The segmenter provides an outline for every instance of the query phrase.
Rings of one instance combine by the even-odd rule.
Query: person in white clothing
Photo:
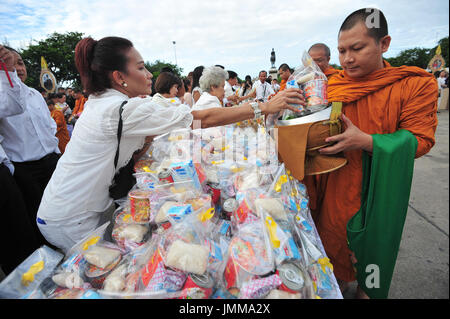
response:
[[[225,82],[224,91],[225,89],[225,97],[230,105],[225,105],[227,106],[236,105],[239,101],[239,97],[235,92],[234,86],[238,83],[238,77],[236,72],[229,70],[228,73],[228,78]]]
[[[114,209],[113,200],[109,194],[109,188],[117,171],[128,163],[136,152],[142,153],[147,148],[152,137],[178,129],[191,127],[193,119],[201,121],[201,127],[207,127],[227,124],[254,117],[257,106],[253,107],[249,104],[234,108],[221,108],[213,112],[209,109],[193,111],[186,105],[166,107],[140,95],[151,95],[152,75],[145,67],[143,58],[128,39],[116,37],[107,37],[97,41],[89,37],[81,40],[75,48],[75,63],[80,74],[83,86],[89,96],[83,115],[77,122],[71,140],[67,146],[46,189],[38,212],[39,228],[48,241],[61,248],[66,252],[90,232],[112,218]],[[275,113],[287,108],[293,110],[289,103],[306,104],[300,90],[292,89],[267,103],[260,104],[259,111],[263,114]],[[117,145],[117,132],[120,105],[127,100],[123,108],[122,118],[123,128],[117,165],[115,169],[114,161]]]
[[[193,70],[192,85],[192,93],[193,101],[194,105],[198,100],[203,92],[202,91],[199,84],[199,80],[202,75],[203,69],[204,71],[204,66],[198,66]]]
[[[155,89],[157,93],[153,97],[153,101],[162,105],[167,106],[179,105],[181,103],[177,97],[179,89],[182,84],[180,79],[174,74],[169,72],[162,72],[158,77],[155,84]]]
[[[8,157],[2,146],[3,136],[0,135],[0,210],[7,221],[0,234],[0,241],[4,243],[13,243],[4,245],[0,257],[0,267],[6,276],[13,271],[22,261],[41,246],[38,240],[36,224],[28,218],[27,209],[22,193],[13,177],[15,168]],[[14,66],[15,62],[15,55],[9,50],[0,45],[0,61],[4,61],[6,69],[5,72],[0,71],[0,119],[24,113],[25,104],[23,101],[25,91],[21,85]],[[13,86],[9,83],[8,76],[11,80]]]
[[[225,93],[224,85],[228,76],[228,72],[219,67],[212,66],[204,69],[199,81],[200,87],[203,92],[200,98],[194,105],[192,109],[195,110],[204,110],[210,108],[218,108],[222,107],[222,103]]]
[[[265,102],[267,101],[269,96],[275,93],[271,85],[272,84],[267,83],[266,78],[267,80],[267,72],[263,70],[264,71],[260,71],[259,76],[259,80],[255,81],[253,85],[253,87],[256,91],[256,99],[261,102]]]
[[[15,108],[15,104],[20,103],[24,112],[15,115],[0,117],[0,134],[3,138],[2,146],[8,158],[14,166],[13,176],[24,198],[29,220],[36,234],[39,245],[50,245],[40,233],[36,223],[36,216],[44,190],[55,168],[60,155],[56,133],[56,123],[52,118],[44,98],[38,91],[23,84],[27,78],[27,70],[24,62],[17,51],[8,47],[1,47],[13,53],[15,72],[8,72],[13,84],[12,88],[5,76],[2,77],[2,89],[7,99],[2,98],[2,107],[8,110]]]

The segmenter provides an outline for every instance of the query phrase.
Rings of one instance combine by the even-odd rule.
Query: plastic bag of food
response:
[[[195,222],[196,216],[189,216],[181,223],[177,223],[167,230],[161,237],[158,248],[165,265],[173,269],[202,275],[206,272],[208,264],[209,253],[209,249],[204,245],[205,237],[201,229],[196,229]]]
[[[0,298],[18,299],[35,298],[45,298],[44,292],[39,287],[44,280],[51,274],[64,257],[64,255],[44,245],[35,251],[5,278],[4,278],[0,284]]]
[[[115,212],[113,216],[114,224],[112,231],[112,238],[119,247],[125,251],[129,251],[133,250],[142,245],[148,240],[151,235],[151,232],[149,224],[143,223],[135,223],[128,208],[119,207]]]
[[[283,120],[286,120],[300,116],[304,116],[321,110],[328,106],[327,87],[327,78],[325,75],[313,60],[305,50],[302,57],[302,65],[295,70],[286,83],[286,88],[301,88],[305,97],[306,106],[299,105],[295,105],[301,113],[295,113],[289,110],[288,112],[284,112],[283,116]]]

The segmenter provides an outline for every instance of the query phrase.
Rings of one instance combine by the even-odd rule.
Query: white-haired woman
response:
[[[200,87],[203,92],[202,94],[193,107],[192,110],[203,110],[211,108],[218,108],[222,107],[222,101],[224,97],[225,90],[224,89],[225,82],[228,78],[228,72],[221,68],[216,66],[212,66],[204,69],[202,75],[199,80]]]

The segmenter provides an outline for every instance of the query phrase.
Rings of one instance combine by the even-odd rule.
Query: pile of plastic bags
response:
[[[251,125],[231,125],[210,129],[178,131],[156,137],[148,154],[135,164],[136,184],[127,197],[119,201],[112,221],[98,228],[71,249],[65,256],[45,246],[30,256],[0,284],[0,298],[71,298],[84,299],[107,298],[159,298],[234,299],[276,298],[291,299],[316,298],[342,298],[330,263],[325,253],[308,209],[308,199],[304,185],[294,179],[278,160],[274,141],[263,127]]]

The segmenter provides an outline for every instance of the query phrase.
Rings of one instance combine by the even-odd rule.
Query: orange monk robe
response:
[[[436,142],[434,136],[437,125],[437,84],[432,75],[417,67],[392,67],[385,61],[385,67],[372,73],[362,80],[352,79],[343,71],[331,78],[328,84],[328,95],[330,101],[343,101],[343,113],[362,131],[369,134],[389,134],[403,128],[414,134],[418,142],[416,158],[426,154]],[[306,177],[303,181],[307,187],[310,198],[310,207],[320,236],[327,254],[334,267],[334,273],[338,279],[350,282],[356,279],[354,271],[349,257],[350,253],[347,243],[346,226],[351,217],[359,210],[361,204],[362,178],[362,150],[345,151],[348,164],[342,168],[327,174]]]
[[[285,88],[286,90],[286,86],[287,82],[286,80],[281,80],[280,87],[280,88],[278,92],[280,92],[284,90]]]
[[[81,97],[75,100],[75,106],[72,112],[73,115],[77,115],[79,117],[83,111],[84,109],[84,105],[87,100],[84,96],[81,96]]]
[[[276,93],[272,94],[268,97],[268,101],[269,100],[277,94],[285,89],[286,89],[286,85],[287,81],[285,80],[281,80],[280,87],[280,88]]]
[[[54,109],[51,113],[51,117],[53,118],[57,125],[57,131],[55,135],[58,139],[59,141],[58,146],[61,153],[62,154],[64,153],[66,146],[70,139],[68,130],[67,129],[67,125],[63,114],[60,110]]]
[[[334,75],[339,73],[339,70],[336,69],[331,66],[329,66],[324,72],[325,75],[327,76],[328,80]]]

